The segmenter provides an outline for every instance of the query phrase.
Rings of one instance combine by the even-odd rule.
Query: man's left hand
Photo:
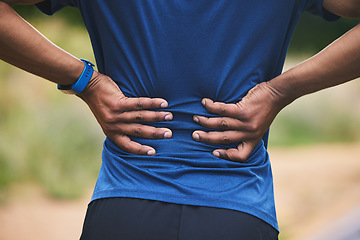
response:
[[[214,150],[212,154],[217,157],[228,160],[238,162],[245,162],[250,155],[270,126],[277,114],[284,106],[280,100],[282,96],[268,81],[254,86],[241,101],[235,104],[230,104],[219,102],[215,102],[206,98],[201,101],[204,106],[210,113],[219,115],[219,117],[207,117],[195,115],[193,118],[195,122],[204,127],[209,128],[223,130],[206,132],[198,130],[193,132],[193,139],[197,141],[212,144],[225,144],[240,143],[237,148],[221,149]]]

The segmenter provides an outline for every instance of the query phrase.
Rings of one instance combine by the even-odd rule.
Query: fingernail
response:
[[[196,116],[193,117],[194,122],[198,123],[199,122],[199,118]]]
[[[162,102],[160,106],[162,107],[160,108],[165,108],[169,105],[165,102]]]
[[[206,104],[206,101],[207,100],[203,99],[202,102],[202,103],[205,107]]]
[[[195,132],[194,134],[193,132],[193,138],[195,141],[199,141],[200,139],[200,135],[199,134]]]
[[[164,133],[164,138],[168,139],[172,137],[172,133],[168,131]]]
[[[220,153],[218,151],[214,151],[213,154],[214,156],[219,158],[220,157]]]
[[[149,149],[151,150],[147,151],[147,155],[150,156],[154,155],[155,154],[155,150],[153,149]]]
[[[167,121],[173,120],[172,119],[172,115],[171,114],[167,114],[164,119]]]

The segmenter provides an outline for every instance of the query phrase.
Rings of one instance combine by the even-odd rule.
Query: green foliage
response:
[[[360,116],[360,94],[360,82],[355,81],[307,96],[297,100],[282,111],[275,120],[271,128],[270,137],[270,146],[290,146],[305,145],[323,143],[350,142],[355,142],[360,141],[360,130],[359,126]]]
[[[18,5],[13,8],[22,16],[22,17],[29,21],[42,21],[48,18],[48,19],[56,17],[56,18],[61,19],[68,25],[73,26],[83,26],[83,21],[81,16],[80,13],[77,8],[71,7],[66,7],[60,11],[56,12],[53,17],[47,16],[40,11],[35,5]]]
[[[0,102],[7,102],[9,107],[1,109],[0,134],[0,191],[8,186],[13,181],[29,181],[38,183],[44,187],[50,195],[65,198],[79,197],[95,179],[101,160],[101,143],[104,138],[88,111],[81,110],[82,107],[87,110],[85,106],[74,105],[74,101],[81,101],[77,99],[64,99],[71,96],[48,97],[47,88],[34,89],[31,85],[28,89],[32,93],[20,96],[16,96],[13,86],[6,86],[2,84],[1,89],[12,92],[11,98],[4,99],[1,93]],[[51,94],[60,94],[54,90]]]
[[[293,55],[300,54],[312,54],[317,53],[333,41],[359,23],[359,20],[340,18],[339,20],[331,22],[324,21],[323,19],[317,16],[313,15],[309,13],[304,13],[301,18],[295,30],[289,49],[289,54]]]
[[[311,117],[300,118],[302,117],[296,114],[285,114],[279,116],[279,117],[272,127],[271,138],[271,146],[287,146],[306,145],[320,143],[352,142],[359,141],[360,137],[358,129],[358,124],[359,119],[355,119],[354,116],[350,117],[342,116],[333,116],[330,122],[325,116],[322,118],[315,120]],[[322,121],[315,121],[320,120]]]
[[[56,85],[12,67],[4,62],[0,62],[0,200],[6,197],[6,190],[13,182],[34,182],[42,186],[51,196],[65,198],[72,198],[80,196],[93,185],[101,162],[101,149],[104,136],[96,121],[84,103],[76,97],[65,95],[56,90]],[[60,18],[53,17],[46,21],[34,21],[36,27],[53,41],[76,56],[85,58],[93,61],[90,43],[85,29],[80,29],[76,26],[68,27]]]
[[[0,154],[0,190],[8,185],[12,182],[14,178],[12,174],[13,171],[9,161],[6,158],[5,154],[2,152],[0,152],[1,156]]]

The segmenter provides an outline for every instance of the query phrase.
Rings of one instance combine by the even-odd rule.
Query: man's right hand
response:
[[[142,138],[157,139],[170,138],[173,134],[169,129],[163,128],[157,128],[141,124],[141,122],[156,122],[172,120],[173,116],[170,112],[150,111],[150,109],[166,108],[168,104],[164,99],[154,98],[126,98],[117,85],[107,76],[94,72],[93,76],[85,90],[78,96],[84,100],[92,111],[107,137],[123,150],[130,153],[144,155],[154,155],[155,151],[152,147],[142,145],[133,141],[128,137],[132,136]],[[43,0],[0,0],[0,59],[36,75],[61,85],[72,85],[82,72],[84,63],[53,44],[23,19],[12,9],[11,5],[22,4],[35,4]]]
[[[152,147],[140,144],[131,140],[130,136],[141,138],[154,139],[164,139],[171,138],[172,134],[171,130],[166,128],[158,128],[141,124],[143,122],[152,122],[171,121],[173,116],[170,112],[160,111],[150,111],[150,109],[160,109],[165,108],[169,105],[166,100],[158,98],[148,98],[144,97],[136,98],[129,98],[125,96],[114,81],[109,77],[94,71],[93,77],[83,92],[77,95],[87,103],[100,125],[105,135],[115,143],[121,149],[129,153],[140,155],[154,155],[156,151]]]

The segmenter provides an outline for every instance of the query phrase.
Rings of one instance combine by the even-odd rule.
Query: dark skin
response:
[[[106,135],[124,151],[135,154],[142,155],[148,155],[150,156],[155,154],[155,149],[138,143],[131,140],[128,136],[143,137],[141,138],[158,139],[171,138],[172,134],[171,129],[161,128],[157,128],[141,124],[141,122],[153,122],[168,121],[172,120],[172,114],[169,112],[161,112],[151,111],[151,109],[161,108],[165,108],[169,105],[165,100],[157,98],[131,98],[125,97],[115,82],[108,77],[99,73],[95,73],[91,81],[84,91],[78,96],[87,103],[103,130]]]
[[[210,143],[219,143],[223,144],[227,143],[242,142],[236,149],[232,148],[228,149],[217,149],[212,152],[214,156],[229,160],[242,162],[246,160],[267,130],[279,112],[286,106],[296,99],[304,95],[318,91],[323,89],[341,84],[354,79],[360,77],[360,25],[358,25],[343,36],[316,55],[275,78],[267,82],[264,82],[251,89],[245,97],[236,104],[228,104],[205,99],[203,101],[204,106],[208,111],[219,115],[219,117],[209,118],[201,116],[194,116],[194,121],[205,127],[224,130],[221,132],[212,132],[194,131],[193,138],[198,141]]]
[[[284,104],[279,101],[278,97],[278,92],[268,83],[258,85],[249,91],[247,95],[239,102],[235,104],[228,104],[220,102],[215,102],[210,99],[203,99],[202,103],[208,111],[219,116],[210,118],[202,116],[194,115],[194,121],[207,128],[219,129],[224,131],[203,132],[205,131],[194,131],[193,136],[194,140],[214,144],[228,144],[237,142],[241,142],[237,148],[223,149],[217,149],[212,152],[214,156],[228,160],[241,162],[245,161],[262,138],[270,126],[275,117],[281,109]]]
[[[299,97],[322,89],[349,81],[360,76],[360,42],[355,40],[360,38],[360,27],[357,26],[316,56],[271,80],[260,84],[251,89],[245,97],[236,104],[218,103],[206,98],[202,100],[204,106],[209,112],[219,115],[219,117],[209,118],[202,116],[195,115],[193,120],[204,127],[224,130],[217,132],[194,131],[193,136],[194,140],[207,143],[226,144],[237,142],[242,142],[236,149],[217,149],[212,152],[214,156],[232,161],[242,162],[246,160],[269,127],[278,113],[286,106]],[[171,121],[173,117],[171,112],[163,111],[151,111],[155,109],[164,109],[169,105],[165,99],[157,98],[127,98],[111,78],[95,71],[89,83],[83,92],[78,95],[89,106],[104,132],[118,147],[127,152],[140,155],[153,155],[157,152],[150,146],[142,145],[131,140],[130,136],[153,139],[171,138],[172,134],[171,130],[167,128],[157,128],[141,124],[143,122],[150,122]],[[80,75],[85,64],[75,57],[54,45],[14,12],[11,6],[19,4],[35,4],[43,0],[1,0],[0,5],[0,54],[0,59],[58,84],[67,85],[73,84]],[[360,0],[324,0],[323,5],[327,10],[340,16],[354,18],[360,18]]]
[[[171,138],[172,134],[171,130],[166,128],[157,128],[141,124],[141,122],[149,122],[168,121],[172,120],[172,113],[164,111],[150,111],[153,109],[161,109],[166,108],[168,104],[166,100],[158,98],[130,98],[126,97],[112,79],[98,72],[95,71],[89,83],[83,92],[77,96],[85,101],[98,121],[104,132],[109,138],[123,150],[130,153],[141,155],[154,155],[156,150],[151,147],[143,145],[133,141],[128,136],[132,136],[153,139],[158,139]],[[34,4],[40,2],[39,0],[27,0],[23,1],[0,1],[0,47],[0,58],[9,63],[56,83],[64,85],[71,85],[79,78],[84,67],[84,63],[70,54],[59,48],[53,44],[37,31],[29,24],[16,14],[10,5],[21,4]]]

